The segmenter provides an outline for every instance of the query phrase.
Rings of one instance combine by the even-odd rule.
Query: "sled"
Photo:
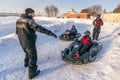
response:
[[[67,49],[66,47],[63,51],[61,51],[62,60],[68,63],[77,64],[84,64],[89,63],[95,61],[96,58],[98,53],[102,48],[102,46],[103,46],[101,42],[98,42],[94,41],[92,45],[89,50],[90,51],[87,51],[78,58],[77,59],[74,55],[79,52],[80,49],[82,44],[79,42],[75,41],[69,45],[68,45]]]
[[[75,37],[73,36],[71,36],[63,34],[59,36],[60,40],[67,41],[74,41],[80,37],[82,35],[79,33],[77,33]]]

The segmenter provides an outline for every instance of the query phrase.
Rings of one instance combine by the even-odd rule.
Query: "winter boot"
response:
[[[28,63],[26,63],[25,62],[24,67],[28,67]]]
[[[30,79],[34,78],[39,75],[40,71],[41,70],[37,70],[37,66],[35,67],[29,67],[29,71],[28,69],[29,73],[28,71],[29,79]]]
[[[26,51],[25,48],[24,50],[26,53],[26,55],[24,61],[24,67],[28,67],[29,65],[29,60],[28,55]]]

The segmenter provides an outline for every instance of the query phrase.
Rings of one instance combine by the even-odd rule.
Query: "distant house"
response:
[[[90,14],[86,13],[79,13],[75,12],[73,8],[69,10],[67,14],[66,12],[64,15],[64,18],[81,18],[90,19]]]
[[[90,19],[90,15],[87,13],[71,13],[73,14],[69,13],[65,13],[67,14],[64,14],[64,18],[81,18]]]

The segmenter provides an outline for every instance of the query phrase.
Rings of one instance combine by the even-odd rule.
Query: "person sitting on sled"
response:
[[[74,25],[73,25],[71,29],[70,30],[70,35],[68,36],[74,36],[75,37],[77,33],[77,30]]]
[[[64,33],[64,35],[63,36],[67,38],[69,37],[70,32],[71,31],[67,29]]]
[[[90,31],[87,31],[83,33],[86,35],[83,36],[79,42],[82,44],[80,50],[78,54],[75,54],[76,59],[77,58],[81,57],[79,56],[85,53],[85,52],[89,50],[92,44],[91,38],[90,35]]]
[[[65,35],[69,35],[70,33],[71,32],[67,29],[64,33]]]

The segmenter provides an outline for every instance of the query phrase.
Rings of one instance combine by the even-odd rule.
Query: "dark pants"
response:
[[[98,40],[98,39],[100,32],[101,29],[100,26],[95,26],[93,30],[93,37],[92,35],[93,39],[94,40]]]
[[[80,55],[84,54],[85,52],[89,50],[90,47],[86,44],[85,44],[81,46],[80,51],[79,50]]]
[[[33,44],[27,44],[27,46],[23,48],[23,49],[25,53],[24,65],[25,64],[26,64],[30,67],[28,67],[28,71],[29,77],[30,77],[36,74],[37,70],[37,64],[36,66],[37,60],[37,53],[35,44],[36,40],[31,43]]]
[[[26,37],[26,35],[22,35],[18,34],[18,37],[20,41],[21,46],[23,49],[25,53],[24,65],[25,64],[27,64],[29,69],[29,76],[35,74],[37,70],[37,64],[36,66],[37,60],[37,55],[36,46],[36,42],[37,36],[36,35],[32,37],[27,35]]]
[[[37,60],[37,56],[36,47],[31,47],[33,48],[26,47],[28,48],[23,48],[24,52],[25,52],[25,56],[24,63],[29,65],[29,67],[36,67],[37,65],[36,64]]]
[[[74,37],[77,35],[73,32],[72,31],[69,35],[69,37],[73,36]]]

